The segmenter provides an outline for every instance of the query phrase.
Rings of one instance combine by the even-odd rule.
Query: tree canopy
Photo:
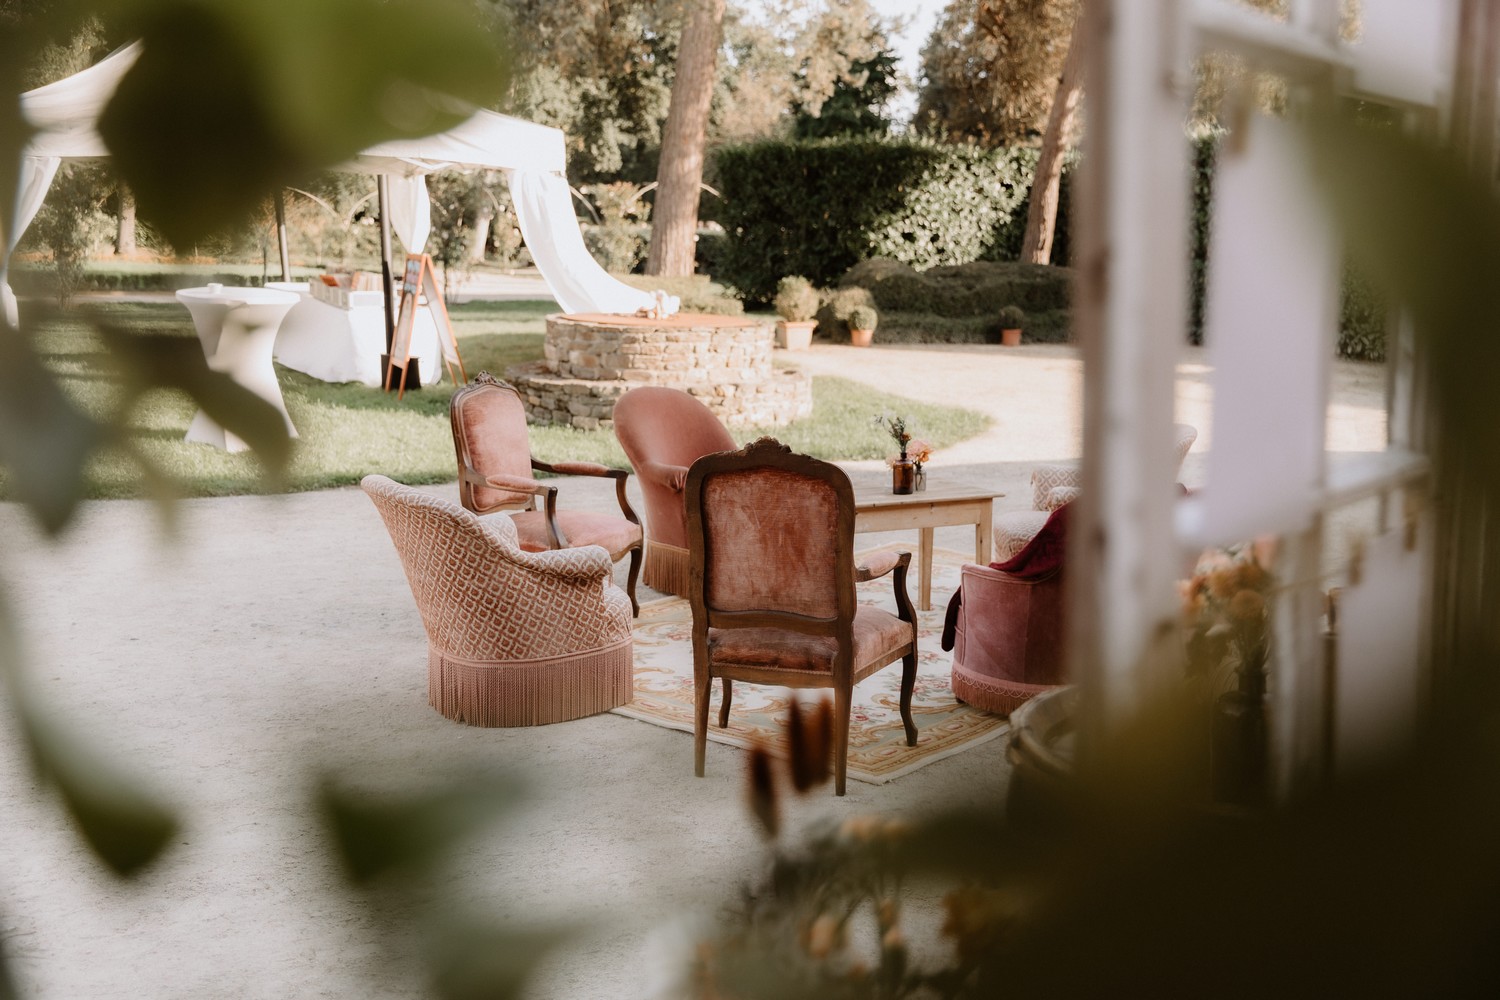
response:
[[[917,107],[913,123],[918,131],[945,141],[973,141],[989,148],[1035,141],[1043,132],[1067,49],[1071,26],[1078,7],[1078,0],[950,0],[923,48]]]

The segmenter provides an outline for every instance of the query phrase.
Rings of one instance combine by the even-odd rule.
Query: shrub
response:
[[[681,311],[735,316],[744,314],[744,305],[728,288],[713,282],[707,275],[697,275],[685,277],[672,277],[637,275],[625,275],[620,278],[631,286],[648,291],[662,290],[681,299]]]
[[[847,339],[849,331],[849,319],[853,310],[862,306],[874,307],[874,299],[867,289],[859,287],[829,289],[822,294],[822,303],[816,315],[818,335],[833,340]]]
[[[819,308],[819,297],[808,279],[799,275],[782,277],[778,283],[773,304],[776,313],[785,320],[791,322],[805,322],[813,319]]]
[[[999,310],[998,318],[1001,329],[1021,329],[1025,321],[1025,312],[1016,305],[1008,305]]]
[[[851,310],[847,321],[850,328],[860,330],[873,330],[876,326],[878,319],[878,315],[875,309],[870,306],[860,305]]]
[[[919,268],[965,263],[979,258],[994,243],[999,225],[1008,219],[1026,191],[1035,157],[1034,150],[989,150],[912,140],[865,139],[802,142],[770,141],[723,148],[716,154],[715,171],[724,195],[722,220],[730,237],[718,276],[741,290],[752,301],[766,301],[782,275],[803,274],[819,284],[829,284],[861,259],[882,256]]]
[[[581,228],[585,244],[593,257],[605,270],[619,274],[636,272],[644,262],[648,250],[649,226],[615,221],[602,225],[583,224]]]
[[[865,287],[882,313],[913,312],[952,317],[994,317],[1002,307],[1013,305],[1037,312],[1067,309],[1070,303],[1072,273],[1068,268],[1012,262],[977,262],[949,267],[937,267],[921,273],[894,261],[864,261],[850,270],[839,283],[845,287]]]
[[[1386,356],[1387,304],[1372,285],[1353,266],[1345,266],[1343,273],[1339,334],[1337,344],[1338,356],[1353,360],[1384,361]]]
[[[717,277],[721,273],[723,260],[727,252],[728,238],[722,229],[716,228],[711,229],[699,228],[695,250],[695,266],[698,274]]]

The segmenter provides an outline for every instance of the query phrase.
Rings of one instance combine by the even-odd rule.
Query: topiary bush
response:
[[[851,329],[862,330],[875,330],[878,320],[878,313],[874,307],[866,305],[859,305],[850,311],[847,322]]]
[[[821,337],[837,341],[847,339],[849,331],[849,319],[852,312],[859,307],[874,307],[874,299],[866,288],[854,286],[827,290],[822,293],[822,302],[816,316],[818,325],[816,332]]]
[[[721,219],[730,238],[716,276],[738,288],[752,303],[768,301],[782,275],[804,274],[820,285],[830,284],[857,262],[877,255],[922,269],[976,260],[989,249],[1030,185],[1034,150],[986,150],[968,146],[948,146],[920,140],[884,140],[868,138],[804,142],[770,141],[723,148],[716,154],[715,173],[724,196]]]
[[[789,322],[805,322],[813,319],[819,309],[819,296],[808,279],[799,275],[782,277],[777,285],[773,306],[777,315]]]

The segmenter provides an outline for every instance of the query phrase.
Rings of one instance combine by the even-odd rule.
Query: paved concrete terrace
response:
[[[48,544],[15,505],[0,505],[6,592],[21,625],[31,680],[49,705],[115,760],[143,774],[180,807],[185,826],[166,858],[132,886],[100,873],[53,802],[39,794],[13,728],[1,730],[0,932],[25,996],[38,998],[367,996],[423,996],[423,973],[410,955],[409,911],[379,919],[389,900],[345,891],[310,796],[319,771],[333,769],[382,788],[427,789],[467,766],[521,775],[531,789],[525,803],[489,834],[457,853],[438,881],[464,907],[500,914],[514,926],[579,923],[578,935],[544,961],[530,996],[572,998],[653,996],[684,962],[693,920],[711,916],[762,870],[768,855],[743,806],[744,754],[710,745],[707,778],[692,777],[691,737],[611,715],[537,729],[478,730],[446,722],[425,704],[425,636],[389,539],[363,492],[352,488],[294,495],[186,500],[170,538],[146,501],[90,502],[60,545]],[[909,396],[981,409],[996,420],[988,433],[937,453],[928,469],[933,480],[951,476],[1008,492],[1001,508],[1026,506],[1029,463],[1077,455],[1080,367],[1070,347],[880,346],[868,350],[821,344],[797,359],[812,374],[835,374]],[[788,805],[788,829],[864,814],[918,816],[957,801],[1002,800],[1008,775],[1002,741],[995,741],[879,787],[851,781],[844,800],[824,791]],[[1330,448],[1377,451],[1385,437],[1380,367],[1337,364]],[[1178,416],[1204,430],[1184,472],[1188,483],[1200,482],[1211,433],[1203,356],[1188,350],[1178,373]],[[563,495],[602,509],[612,502],[606,483],[564,480]],[[972,548],[971,532],[944,528],[936,543],[959,552]],[[859,478],[886,476],[880,462],[850,464]]]

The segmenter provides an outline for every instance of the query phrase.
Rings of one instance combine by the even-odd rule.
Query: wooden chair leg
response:
[[[706,675],[696,682],[695,703],[695,728],[694,732],[695,776],[702,777],[705,773],[706,747],[710,696],[712,683],[712,675]]]
[[[835,691],[834,742],[834,760],[835,792],[836,796],[845,796],[848,745],[851,713],[852,692],[849,687],[840,687]]]
[[[903,658],[903,672],[900,696],[900,711],[905,730],[908,747],[914,747],[917,743],[918,735],[911,711],[911,704],[917,672],[917,655],[915,649]]]
[[[722,680],[722,701],[718,721],[720,729],[727,728],[732,698],[732,680],[725,676]]]
[[[639,617],[639,606],[636,594],[636,586],[642,563],[643,555],[643,546],[639,545],[631,551],[627,582],[627,593],[631,602],[633,617]]]

